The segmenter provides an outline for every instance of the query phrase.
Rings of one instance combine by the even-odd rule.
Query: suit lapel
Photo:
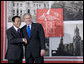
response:
[[[16,31],[14,27],[12,25],[12,34],[14,34],[16,36],[20,36]]]
[[[34,28],[34,23],[32,23],[31,28],[30,39],[32,36],[32,35]]]
[[[31,24],[31,29],[30,37],[31,39],[32,35],[34,28],[34,23]],[[27,25],[26,25],[24,30],[25,32],[26,37],[29,39],[28,33],[27,30]]]
[[[25,34],[28,39],[29,39],[28,33],[27,30],[27,24],[24,29]]]

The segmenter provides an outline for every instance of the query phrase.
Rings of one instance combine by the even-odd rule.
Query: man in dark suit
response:
[[[44,58],[43,57],[45,53],[45,38],[44,31],[41,24],[37,23],[33,23],[32,20],[32,18],[30,14],[29,13],[25,13],[27,14],[24,14],[24,22],[27,24],[23,27],[22,28],[21,30],[23,31],[21,31],[24,38],[26,38],[28,43],[25,45],[25,53],[26,63],[34,63],[35,60],[35,63],[43,63],[44,62]]]
[[[7,35],[8,43],[8,47],[6,55],[6,59],[8,59],[8,63],[22,63],[23,53],[23,48],[22,44],[27,44],[27,42],[26,38],[22,38],[22,36],[19,28],[21,24],[21,18],[19,16],[15,16],[12,18],[13,24],[13,26],[7,30]]]

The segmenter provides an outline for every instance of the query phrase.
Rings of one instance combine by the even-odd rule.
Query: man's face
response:
[[[15,22],[13,22],[13,25],[18,28],[20,27],[21,23],[21,19],[19,18],[15,18]]]
[[[27,25],[30,24],[32,19],[30,15],[25,15],[24,18],[24,20]]]

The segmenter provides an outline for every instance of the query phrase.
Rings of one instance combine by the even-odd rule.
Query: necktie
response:
[[[30,32],[31,34],[30,26],[29,25],[27,29],[28,31],[28,35],[30,39]]]
[[[17,32],[21,37],[20,29],[18,29]]]

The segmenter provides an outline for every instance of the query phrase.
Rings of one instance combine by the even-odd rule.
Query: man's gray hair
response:
[[[32,18],[31,14],[30,13],[26,13],[23,15],[23,19],[26,15],[28,15]]]

